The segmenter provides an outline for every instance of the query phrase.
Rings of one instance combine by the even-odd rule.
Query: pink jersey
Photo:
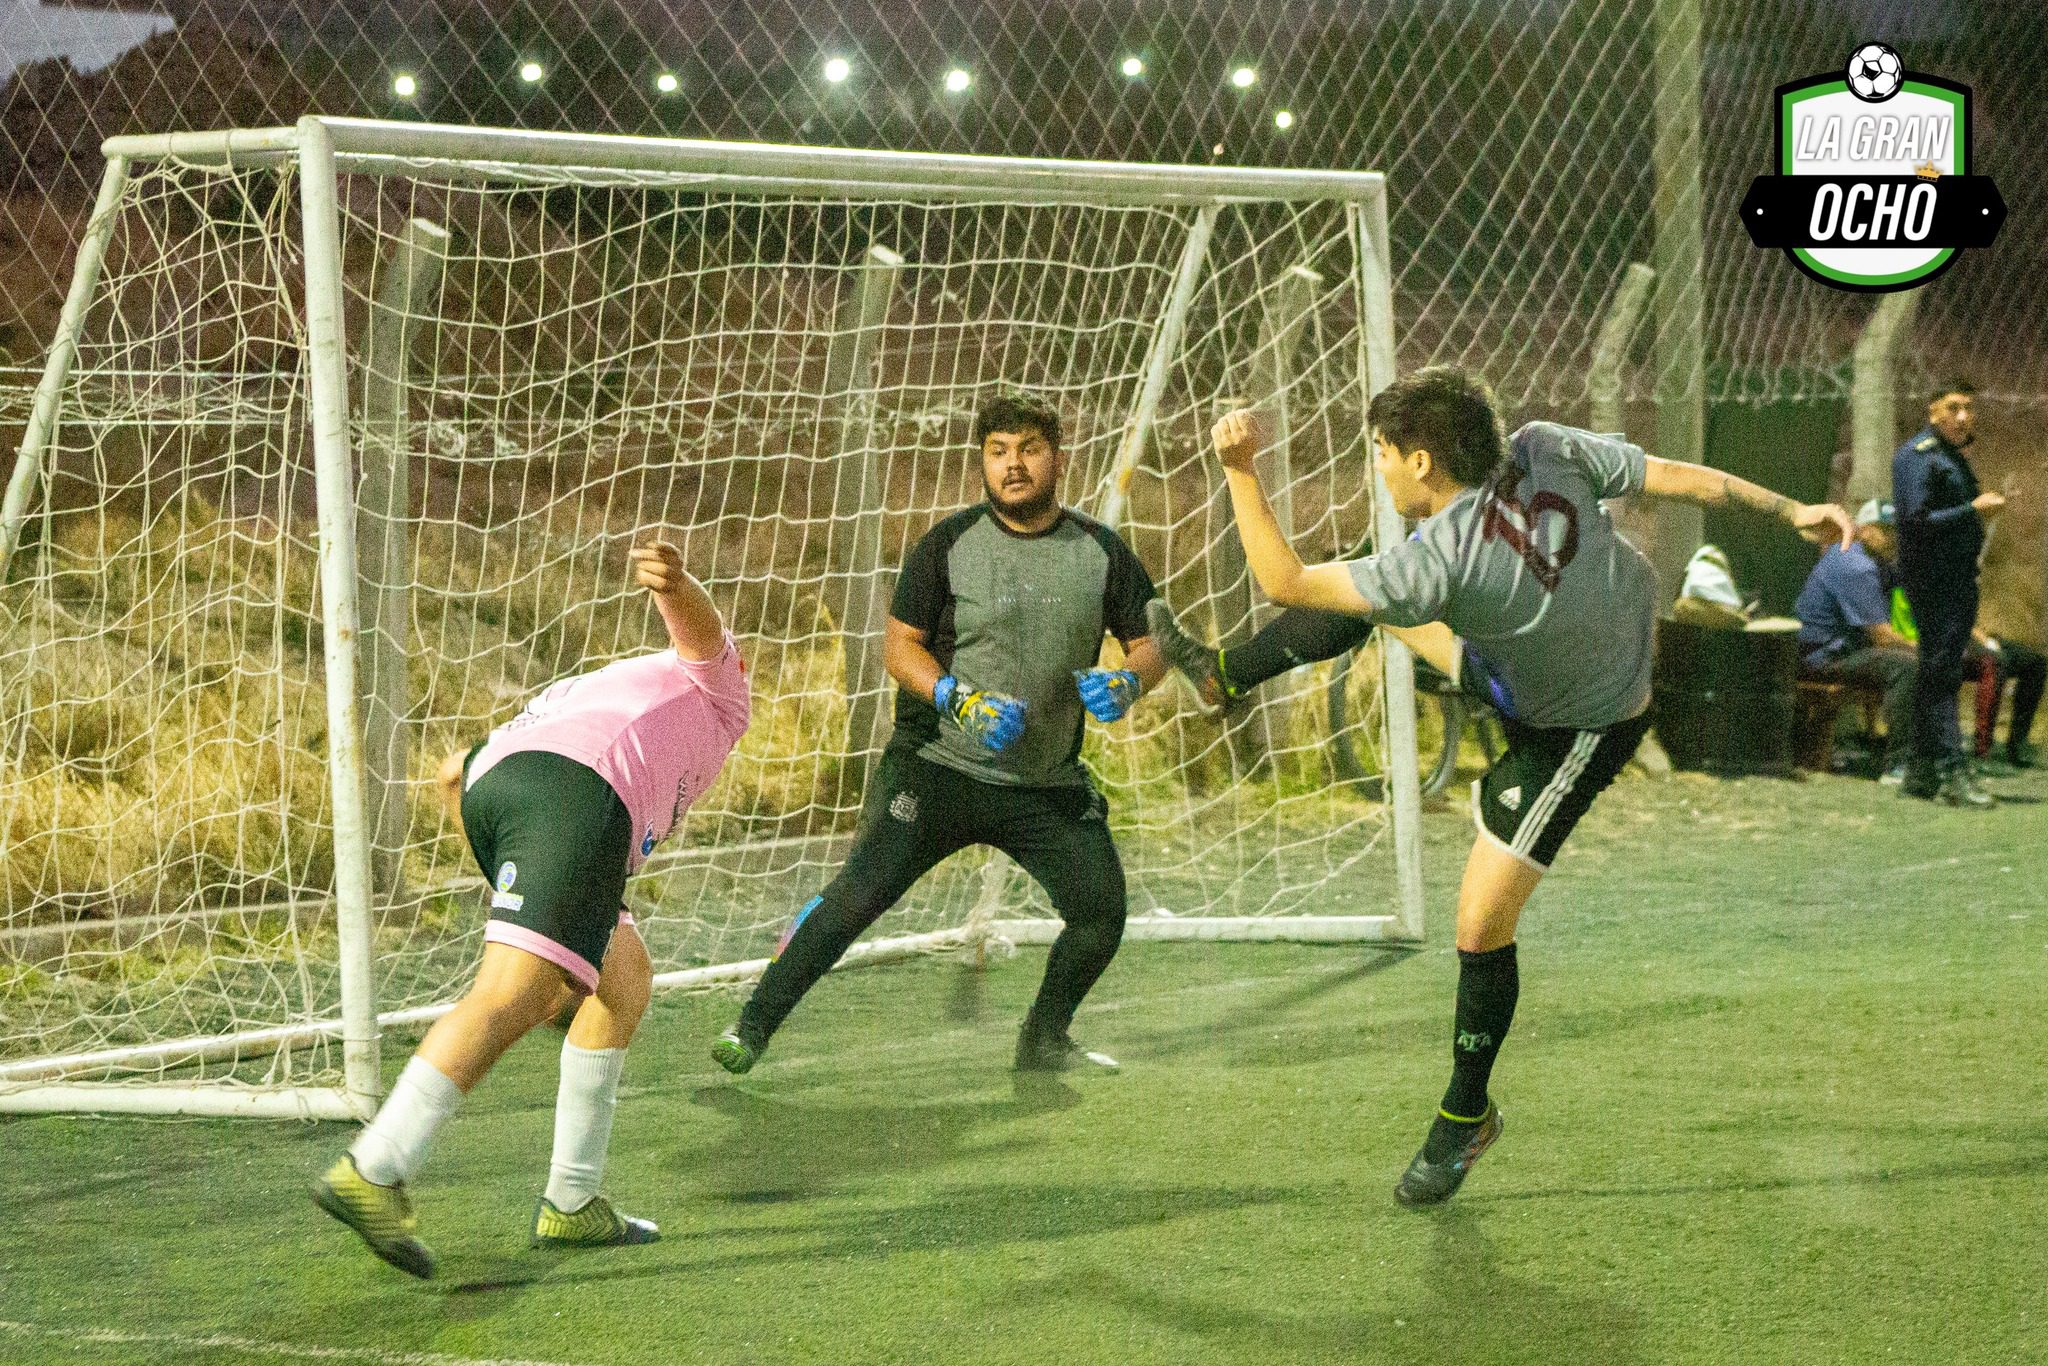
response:
[[[717,777],[725,759],[748,727],[750,702],[744,667],[731,634],[725,634],[723,651],[711,661],[687,662],[672,649],[620,660],[591,672],[557,681],[533,698],[521,713],[494,730],[470,763],[468,781],[472,784],[507,754],[546,750],[586,765],[608,781],[627,807],[636,835],[628,856],[628,872],[635,871]]]

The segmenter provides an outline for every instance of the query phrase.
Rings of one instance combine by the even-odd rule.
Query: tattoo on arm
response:
[[[1790,499],[1722,472],[1719,502],[1724,507],[1746,507],[1763,514],[1782,519],[1787,517],[1796,505]]]

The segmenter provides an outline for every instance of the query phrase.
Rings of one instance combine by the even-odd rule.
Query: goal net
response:
[[[1193,628],[1235,638],[1262,621],[1205,437],[1219,409],[1257,401],[1276,428],[1268,484],[1297,545],[1320,558],[1397,527],[1364,458],[1364,400],[1390,377],[1393,347],[1381,177],[889,154],[307,119],[294,128],[117,139],[0,523],[0,1110],[68,1107],[342,1115],[375,1104],[379,1033],[426,1021],[459,992],[480,949],[485,888],[431,792],[430,774],[553,679],[660,645],[661,623],[626,577],[626,548],[653,530],[675,542],[740,636],[754,692],[754,724],[719,780],[628,894],[666,984],[741,981],[845,855],[890,717],[879,642],[896,565],[935,520],[983,496],[969,436],[975,406],[1003,385],[1045,393],[1068,420],[1064,501],[1115,523]],[[1085,740],[1129,875],[1133,937],[1417,938],[1413,696],[1405,653],[1372,645],[1341,748],[1386,775],[1384,804],[1335,782],[1322,671],[1297,670],[1224,726],[1202,719],[1176,685]],[[1037,888],[1001,856],[969,851],[929,875],[880,928],[870,956],[1047,938],[1055,924]]]

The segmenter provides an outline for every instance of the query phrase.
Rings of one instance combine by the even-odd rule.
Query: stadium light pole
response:
[[[411,100],[416,96],[418,89],[416,78],[409,73],[400,72],[394,77],[392,83],[392,91],[395,97],[404,100]]]
[[[518,70],[518,74],[521,81],[529,85],[538,84],[543,78],[546,72],[539,62],[529,60],[522,63]]]
[[[845,82],[851,74],[851,66],[849,61],[842,57],[835,56],[827,59],[823,67],[823,77],[829,83],[837,85]]]
[[[1146,64],[1142,59],[1134,54],[1124,57],[1120,65],[1121,74],[1128,79],[1136,80],[1146,73]]]
[[[673,72],[663,71],[655,78],[655,87],[660,94],[667,95],[675,94],[679,89],[680,83],[678,78]]]
[[[1258,73],[1256,69],[1247,65],[1241,65],[1232,70],[1229,77],[1230,84],[1238,90],[1246,90],[1252,87],[1258,80]]]
[[[1296,117],[1291,110],[1283,108],[1274,114],[1274,127],[1283,132],[1291,130],[1296,121]]]
[[[972,74],[964,68],[956,67],[948,71],[944,79],[944,88],[948,93],[959,94],[966,92],[972,84]]]

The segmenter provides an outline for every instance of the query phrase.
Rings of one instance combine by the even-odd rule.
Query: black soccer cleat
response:
[[[1037,1032],[1027,1025],[1019,1034],[1013,1070],[1030,1073],[1060,1073],[1089,1068],[1112,1072],[1120,1071],[1120,1065],[1113,1057],[1087,1048],[1064,1033],[1049,1035]]]
[[[744,1074],[754,1067],[767,1047],[767,1040],[753,1031],[737,1025],[725,1032],[711,1045],[710,1053],[712,1060],[729,1073]]]
[[[1397,1184],[1394,1196],[1400,1204],[1412,1208],[1441,1204],[1458,1190],[1470,1168],[1501,1135],[1504,1125],[1499,1106],[1490,1104],[1487,1111],[1464,1146],[1446,1162],[1432,1163],[1419,1151]]]
[[[1163,599],[1153,598],[1146,604],[1146,619],[1149,633],[1170,665],[1186,680],[1196,697],[1203,715],[1214,718],[1224,715],[1237,701],[1222,680],[1222,652],[1196,640],[1184,631]]]
[[[1942,788],[1941,776],[1931,763],[1924,761],[1908,761],[1898,790],[1903,797],[1932,801],[1940,795]]]

